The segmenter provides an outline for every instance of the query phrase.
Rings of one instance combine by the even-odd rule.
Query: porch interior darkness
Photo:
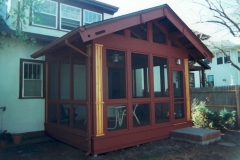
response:
[[[151,70],[153,73],[153,78],[149,78],[149,70],[150,66],[149,61],[149,55],[142,54],[136,53],[131,53],[131,70],[126,70],[126,64],[127,60],[125,54],[127,54],[123,51],[108,49],[106,51],[106,80],[107,78],[106,86],[107,98],[110,102],[106,102],[107,120],[107,130],[110,132],[117,130],[127,129],[127,125],[129,120],[127,116],[129,111],[131,112],[132,123],[132,127],[137,127],[146,126],[151,124],[151,110],[154,110],[155,124],[159,124],[163,123],[170,122],[170,104],[168,77],[168,62],[167,58],[152,56],[153,61]],[[176,119],[184,118],[184,106],[183,104],[184,100],[184,96],[182,90],[183,88],[181,79],[183,78],[181,72],[173,72],[175,79],[173,80],[175,88],[176,88],[181,92],[174,92],[176,96],[175,110],[179,113],[180,112],[182,113],[175,116]],[[139,103],[133,103],[130,110],[127,104],[128,103],[126,89],[127,91],[127,76],[129,72],[131,72],[132,92],[127,94],[131,94],[132,98],[139,99]],[[150,83],[153,83],[153,92],[154,100],[150,101],[150,91],[149,89]],[[144,103],[140,100],[143,98],[147,98],[148,103]],[[115,99],[122,99],[118,101],[111,101]],[[111,105],[107,104],[111,103]]]
[[[87,72],[86,71],[87,59],[83,56],[79,54],[61,54],[61,56],[55,57],[51,57],[57,61],[49,62],[49,102],[48,106],[49,112],[48,111],[49,122],[58,125],[68,127],[72,129],[83,130],[81,131],[86,131],[86,127],[87,123],[86,122],[87,108],[86,104],[87,100],[87,93],[86,89],[87,83],[86,77]]]

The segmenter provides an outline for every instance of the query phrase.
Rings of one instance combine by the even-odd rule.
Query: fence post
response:
[[[239,86],[235,86],[235,89],[236,93],[235,91],[236,95],[235,93],[236,97],[236,104],[237,110],[236,108],[237,114],[237,121],[238,129],[240,129],[240,103],[239,90]]]

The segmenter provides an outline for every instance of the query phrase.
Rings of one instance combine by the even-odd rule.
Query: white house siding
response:
[[[199,88],[201,84],[200,83],[200,78],[199,71],[191,71],[189,72],[194,74],[194,80],[195,84],[194,88]]]
[[[229,63],[217,64],[216,52],[215,54],[214,52],[215,56],[212,61],[213,62],[208,65],[211,67],[211,70],[206,70],[206,76],[210,75],[214,75],[214,86],[221,86],[236,85],[240,85],[240,72]],[[238,63],[238,55],[237,53],[238,49],[234,48],[232,49],[227,49],[224,51],[230,51],[230,58],[233,62],[239,66],[240,66],[240,63]],[[239,50],[240,52],[240,47]]]
[[[6,109],[3,113],[0,109],[0,120],[2,125],[0,131],[6,130],[11,133],[19,133],[35,131],[44,130],[44,107],[45,99],[19,99],[19,85],[20,63],[20,58],[29,59],[31,54],[43,47],[42,45],[38,44],[34,46],[22,45],[15,46],[15,44],[10,43],[10,46],[0,50],[0,66],[1,64],[0,71],[0,106],[6,106]],[[43,61],[43,58],[38,59]]]

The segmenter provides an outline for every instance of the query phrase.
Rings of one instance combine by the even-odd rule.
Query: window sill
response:
[[[45,99],[45,97],[19,97],[19,99]]]

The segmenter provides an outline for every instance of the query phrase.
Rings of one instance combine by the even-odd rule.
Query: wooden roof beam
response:
[[[169,32],[169,37],[171,37],[173,39],[177,39],[185,37],[184,34],[180,33],[182,32],[176,31],[172,31],[174,32]]]

